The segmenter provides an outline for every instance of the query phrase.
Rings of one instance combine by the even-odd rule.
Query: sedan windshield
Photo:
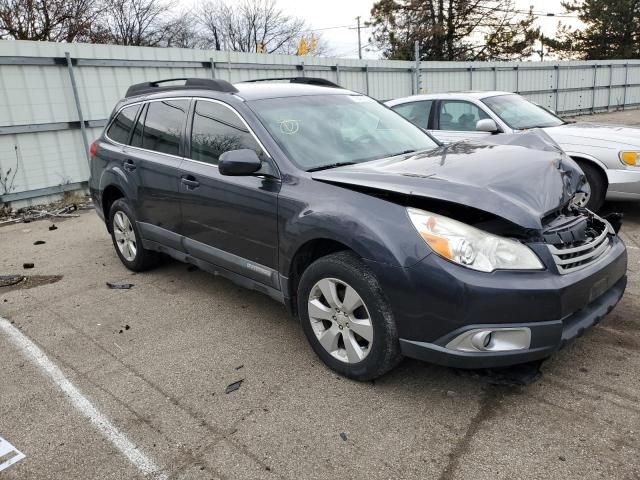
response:
[[[564,121],[548,111],[537,105],[516,94],[489,97],[482,100],[484,103],[510,127],[517,130],[558,126],[564,124]]]
[[[357,163],[437,147],[436,142],[423,131],[396,113],[368,97],[360,95],[335,94],[277,98],[252,101],[250,105],[269,132],[287,154],[298,166],[307,171]]]

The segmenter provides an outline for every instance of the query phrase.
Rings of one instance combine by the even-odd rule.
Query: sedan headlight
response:
[[[636,166],[640,165],[639,161],[638,163],[638,159],[639,153],[636,151],[620,151],[619,156],[620,160],[627,165],[632,166]]]
[[[408,215],[418,232],[428,245],[439,255],[449,260],[469,268],[485,272],[491,272],[498,269],[519,270],[539,270],[544,268],[543,264],[531,249],[516,241],[491,234],[450,218],[414,208],[407,208]]]

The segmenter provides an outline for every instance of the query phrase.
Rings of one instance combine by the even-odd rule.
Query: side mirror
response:
[[[476,124],[476,131],[491,133],[498,133],[498,128],[496,122],[492,119],[480,119]]]
[[[255,151],[250,149],[239,149],[225,152],[219,158],[218,166],[220,174],[230,176],[244,176],[253,174],[260,170],[262,163]]]

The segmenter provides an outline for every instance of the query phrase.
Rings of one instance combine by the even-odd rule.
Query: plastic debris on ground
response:
[[[245,379],[241,379],[228,385],[225,390],[225,394],[228,394],[233,392],[239,389],[244,380]]]
[[[135,284],[127,283],[107,282],[106,283],[106,284],[109,288],[114,289],[131,289],[134,285]]]

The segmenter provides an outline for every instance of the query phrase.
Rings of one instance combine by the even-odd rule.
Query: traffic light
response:
[[[264,53],[264,46],[262,42],[256,42],[256,53]]]

